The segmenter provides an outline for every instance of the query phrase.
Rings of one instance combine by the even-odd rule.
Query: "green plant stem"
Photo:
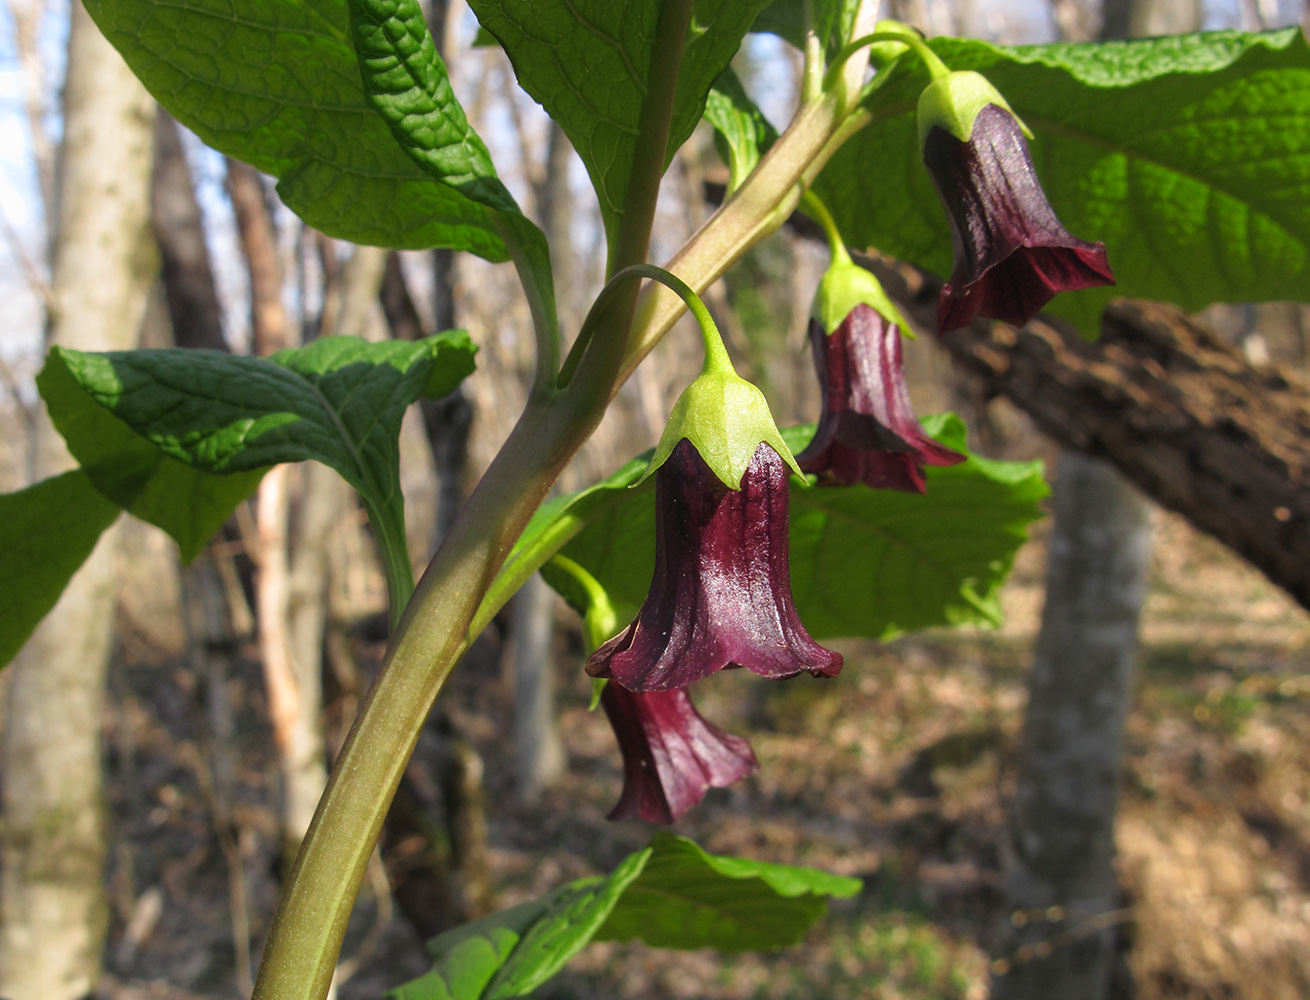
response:
[[[555,555],[551,561],[553,565],[568,573],[586,591],[588,607],[584,615],[584,642],[588,655],[619,630],[618,619],[604,587],[581,565],[564,555]]]
[[[803,0],[803,22],[805,26],[804,53],[801,94],[801,104],[808,104],[818,99],[823,88],[824,72],[824,40],[819,39],[814,23],[813,0]]]
[[[467,503],[421,580],[397,625],[380,674],[360,707],[288,879],[265,949],[252,1000],[322,1000],[328,991],[354,900],[388,808],[431,706],[469,639],[469,624],[513,544],[565,465],[598,424],[615,388],[627,345],[637,289],[609,309],[607,324],[586,351],[567,392],[553,389],[554,376],[536,384],[522,416]],[[662,9],[639,127],[637,155],[610,263],[612,271],[645,260],[665,158],[678,72],[691,18],[691,0],[669,0]]]
[[[818,102],[805,106],[740,187],[665,266],[667,270],[680,276],[699,294],[722,275],[751,246],[776,229],[787,219],[798,203],[805,187],[837,148],[829,142],[852,112],[842,94],[825,93]],[[621,379],[628,376],[682,314],[684,303],[674,292],[654,284],[643,292],[635,320],[632,340],[622,360]]]
[[[824,83],[827,90],[835,80],[835,75],[840,72],[846,61],[872,44],[878,42],[896,42],[906,45],[920,58],[932,79],[937,79],[949,74],[950,70],[917,33],[905,25],[905,31],[883,30],[868,33],[846,44],[834,59]]]
[[[811,190],[807,189],[802,199],[805,209],[822,226],[829,243],[832,262],[848,262],[850,258],[842,237],[834,219],[820,198]]]
[[[853,83],[863,71],[856,56],[846,62],[847,86],[841,93],[830,93],[803,109],[743,185],[685,245],[666,266],[667,272],[681,271],[694,291],[701,293],[727,270],[749,247],[783,223],[797,203],[799,190],[806,190],[841,143],[874,119],[868,110],[850,105],[845,95],[859,93]],[[557,521],[495,579],[470,626],[470,637],[475,639],[519,588],[582,528],[582,522]],[[651,285],[641,302],[615,391],[682,314],[685,301],[664,285]],[[586,351],[587,342],[580,334],[564,370],[571,372]],[[855,28],[877,16],[877,2],[866,2],[857,16]]]

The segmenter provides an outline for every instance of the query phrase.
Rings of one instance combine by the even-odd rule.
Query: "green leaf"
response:
[[[627,940],[637,936],[654,946],[682,948],[715,947],[728,952],[793,945],[825,910],[827,897],[846,898],[860,891],[861,881],[806,868],[709,855],[687,838],[657,832],[648,848],[629,856],[608,876],[582,879],[565,885],[539,900],[513,907],[445,933],[427,943],[435,965],[430,972],[387,993],[388,1000],[506,1000],[525,996],[551,978],[590,940]]]
[[[792,588],[799,615],[815,638],[864,636],[884,639],[912,629],[969,622],[994,625],[1001,623],[997,596],[1031,522],[1042,516],[1040,502],[1047,493],[1040,462],[999,462],[971,455],[966,462],[947,468],[928,467],[926,495],[872,490],[863,486],[821,488],[792,485],[789,539]],[[634,619],[647,593],[654,568],[654,492],[627,490],[624,483],[638,459],[612,478],[571,499],[561,498],[539,512],[521,546],[537,549],[560,544],[559,552],[583,567],[603,586],[620,622]],[[965,451],[965,430],[958,418],[951,414],[924,419],[926,432],[955,450]],[[782,436],[795,451],[809,442],[812,426],[785,429]],[[549,568],[543,575],[552,586],[564,582]],[[565,584],[561,591],[578,600],[579,594]]]
[[[252,468],[235,475],[215,475],[168,456],[89,394],[67,365],[67,355],[78,353],[54,348],[37,382],[54,424],[95,488],[123,509],[167,532],[177,542],[182,560],[187,563],[196,558],[238,504],[254,491],[266,469]]]
[[[249,494],[266,466],[315,458],[337,470],[360,494],[378,530],[403,534],[403,504],[398,475],[398,432],[405,408],[421,395],[438,396],[448,393],[472,370],[475,350],[464,331],[452,331],[414,342],[394,341],[371,343],[351,337],[324,337],[305,347],[281,351],[267,359],[178,349],[93,354],[55,348],[38,382],[56,424],[99,487],[121,503],[115,470],[142,460],[142,448],[167,457],[151,465],[150,474],[160,491],[174,490],[187,475],[210,482],[220,474]],[[96,409],[122,422],[124,429],[111,436],[100,435]],[[228,513],[239,499],[223,498]],[[171,526],[154,520],[179,539]]]
[[[469,124],[453,91],[445,65],[440,58],[417,0],[348,0],[351,34],[369,101],[387,123],[405,151],[431,175],[467,197],[496,210],[518,213],[520,208],[498,178],[488,150]]]
[[[417,0],[349,0],[351,27],[364,87],[374,108],[387,123],[400,146],[428,175],[492,210],[497,231],[527,282],[536,320],[557,326],[555,299],[549,249],[543,232],[522,215],[512,196],[498,178],[488,150],[471,127],[453,91]]]
[[[824,41],[826,54],[831,57],[850,39],[860,0],[809,0],[817,37]],[[755,32],[770,33],[783,38],[799,49],[804,49],[806,27],[805,16],[806,0],[773,0],[758,16],[751,30]]]
[[[345,0],[90,0],[86,7],[108,39],[159,102],[210,145],[279,178],[278,191],[283,201],[310,225],[330,235],[356,242],[413,249],[442,246],[468,250],[493,261],[507,260],[507,251],[487,207],[451,186],[433,180],[400,148],[366,97],[351,40]]]
[[[550,567],[546,561],[562,549],[566,542],[591,525],[605,521],[613,532],[622,532],[628,525],[622,510],[641,496],[653,497],[654,479],[642,480],[655,449],[650,449],[626,463],[608,478],[575,494],[553,497],[541,505],[512,550],[498,579],[512,577],[520,565],[532,567],[524,574],[524,580],[538,567],[549,584],[581,614],[586,614],[589,603],[585,589],[580,587],[572,576]],[[631,617],[627,604],[615,610],[619,618]],[[626,544],[640,544],[640,535],[633,534]],[[637,525],[636,532],[645,531],[650,525]],[[648,582],[650,571],[639,568],[639,573],[644,571]]]
[[[86,472],[79,469],[45,480],[15,493],[0,495],[0,667],[9,663],[45,615],[53,608],[73,574],[89,556],[103,531],[112,524],[121,511],[95,488]]]
[[[573,955],[590,941],[631,882],[638,877],[652,852],[649,848],[626,858],[608,877],[582,879],[559,888],[542,899],[505,910],[443,934],[428,943],[435,962],[431,972],[386,994],[390,1000],[503,1000],[524,996],[556,974]]]
[[[726,953],[777,948],[799,943],[813,922],[825,913],[827,897],[845,898],[858,893],[861,880],[836,876],[812,869],[707,854],[691,840],[663,832],[654,835],[651,856],[595,936],[597,940],[628,940],[639,938],[651,946],[687,949],[713,947]]]
[[[479,20],[508,53],[521,86],[560,124],[586,166],[599,199],[602,218],[611,242],[615,234],[635,158],[639,119],[651,69],[651,60],[661,4],[655,0],[616,3],[600,0],[470,0]],[[700,118],[711,83],[726,67],[765,0],[695,0],[677,88],[665,165],[692,132]]]
[[[790,540],[793,595],[801,618],[815,637],[864,636],[886,639],[900,633],[933,626],[971,623],[1000,626],[999,592],[1012,567],[1014,555],[1027,538],[1027,525],[1043,516],[1041,500],[1049,494],[1040,461],[1006,463],[971,455],[963,464],[925,470],[927,491],[924,495],[870,489],[862,485],[839,488],[793,488]],[[926,417],[922,422],[928,435],[959,452],[966,453],[966,427],[953,413]],[[792,428],[795,442],[808,442],[811,428]]]
[[[716,146],[730,170],[729,191],[735,190],[754,168],[764,154],[778,137],[778,132],[746,93],[737,75],[729,67],[716,81],[707,98],[704,117],[715,129]]]
[[[1261,34],[1226,32],[1105,44],[1002,47],[979,41],[935,39],[931,46],[951,68],[979,70],[998,88],[1035,135],[1031,145],[1035,168],[1060,219],[1074,236],[1105,242],[1117,286],[1062,294],[1049,307],[1094,334],[1104,305],[1116,295],[1173,301],[1191,312],[1215,301],[1310,300],[1310,51],[1298,28]],[[869,100],[876,121],[837,151],[814,185],[853,246],[871,246],[948,276],[952,262],[949,226],[916,149],[915,103],[926,80],[917,60],[901,60]]]

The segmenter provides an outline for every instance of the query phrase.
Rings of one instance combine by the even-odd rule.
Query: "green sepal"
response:
[[[915,338],[914,332],[873,274],[847,258],[834,260],[819,282],[813,302],[811,314],[823,327],[826,334],[831,335],[845,320],[856,305],[865,304],[900,328],[901,333],[911,339]]]
[[[675,404],[664,432],[641,482],[645,480],[667,460],[676,445],[685,438],[691,442],[705,462],[724,484],[734,490],[739,489],[742,477],[761,443],[770,445],[799,477],[803,474],[775,424],[764,396],[756,386],[736,374],[724,354],[722,361],[707,361],[706,368],[683,392]]]
[[[590,701],[588,709],[589,712],[594,712],[600,704],[602,694],[606,685],[608,682],[608,678],[591,678],[592,688]]]
[[[974,71],[955,71],[932,81],[923,91],[918,101],[917,116],[920,150],[933,126],[941,126],[964,143],[970,141],[973,124],[980,112],[989,104],[997,105],[1012,115],[1027,138],[1032,139],[1034,135],[1016,114],[996,88],[981,74]]]

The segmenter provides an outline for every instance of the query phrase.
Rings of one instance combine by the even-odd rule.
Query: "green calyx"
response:
[[[686,438],[696,448],[702,459],[727,487],[739,490],[742,477],[761,443],[768,445],[781,456],[799,477],[803,474],[777,428],[764,396],[756,386],[737,375],[723,351],[721,364],[708,355],[704,370],[681,394],[674,407],[643,480],[654,472],[667,460],[678,443]]]
[[[820,280],[810,314],[823,325],[826,334],[831,335],[857,305],[863,304],[872,308],[890,322],[898,326],[903,334],[913,339],[915,335],[907,322],[886,294],[880,283],[869,271],[853,262],[834,219],[820,198],[812,191],[805,191],[802,207],[822,225],[828,239],[831,258],[830,266]]]
[[[685,438],[695,446],[702,459],[729,488],[739,490],[741,479],[761,442],[772,447],[799,476],[804,476],[777,428],[766,401],[759,389],[736,373],[712,317],[699,296],[678,276],[650,264],[630,265],[611,280],[609,287],[622,278],[640,276],[660,281],[681,296],[701,329],[705,354],[702,372],[679,397],[645,474],[633,486],[639,485],[666,461],[678,443]]]
[[[856,264],[843,252],[840,258],[835,255],[831,265],[820,280],[810,313],[823,327],[826,334],[830,335],[841,325],[856,306],[863,304],[875,310],[889,322],[895,324],[906,337],[914,338],[914,332],[872,273]]]
[[[1014,117],[1025,136],[1032,139],[1032,133],[1008,104],[1000,93],[982,74],[972,71],[955,71],[930,82],[919,98],[917,114],[920,148],[922,149],[930,130],[935,126],[942,127],[964,143],[970,140],[974,122],[981,111],[990,103],[1002,108]]]

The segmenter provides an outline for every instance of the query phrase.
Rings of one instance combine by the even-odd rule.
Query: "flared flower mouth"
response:
[[[822,410],[813,440],[796,458],[804,471],[818,476],[821,483],[839,485],[862,483],[871,487],[924,493],[925,487],[924,466],[949,466],[963,461],[966,457],[935,442],[924,433],[914,413],[905,380],[900,332],[897,326],[868,305],[856,305],[832,334],[825,334],[822,324],[812,318],[809,329],[813,357],[821,389]]]
[[[652,586],[638,616],[622,633],[600,646],[586,663],[591,676],[611,678],[631,691],[646,692],[684,688],[728,666],[743,667],[767,678],[780,679],[806,672],[819,676],[834,676],[842,667],[842,656],[815,643],[801,623],[794,606],[788,564],[788,466],[768,444],[759,445],[736,490],[730,489],[710,470],[690,441],[680,440],[656,474],[656,559]]]
[[[929,129],[924,139],[923,158],[950,220],[954,253],[954,270],[939,299],[938,328],[941,333],[968,325],[977,316],[994,318],[1021,327],[1059,292],[1115,284],[1103,244],[1073,237],[1058,220],[1039,182],[1023,133],[1011,112],[993,103],[979,110],[967,142],[937,124]]]
[[[710,787],[726,787],[759,769],[747,739],[728,734],[703,718],[693,704],[686,689],[642,693],[632,692],[611,681],[602,692],[601,702],[617,738],[623,758],[624,784],[620,799],[607,818],[614,819],[635,817],[654,823],[672,823],[701,801]]]

